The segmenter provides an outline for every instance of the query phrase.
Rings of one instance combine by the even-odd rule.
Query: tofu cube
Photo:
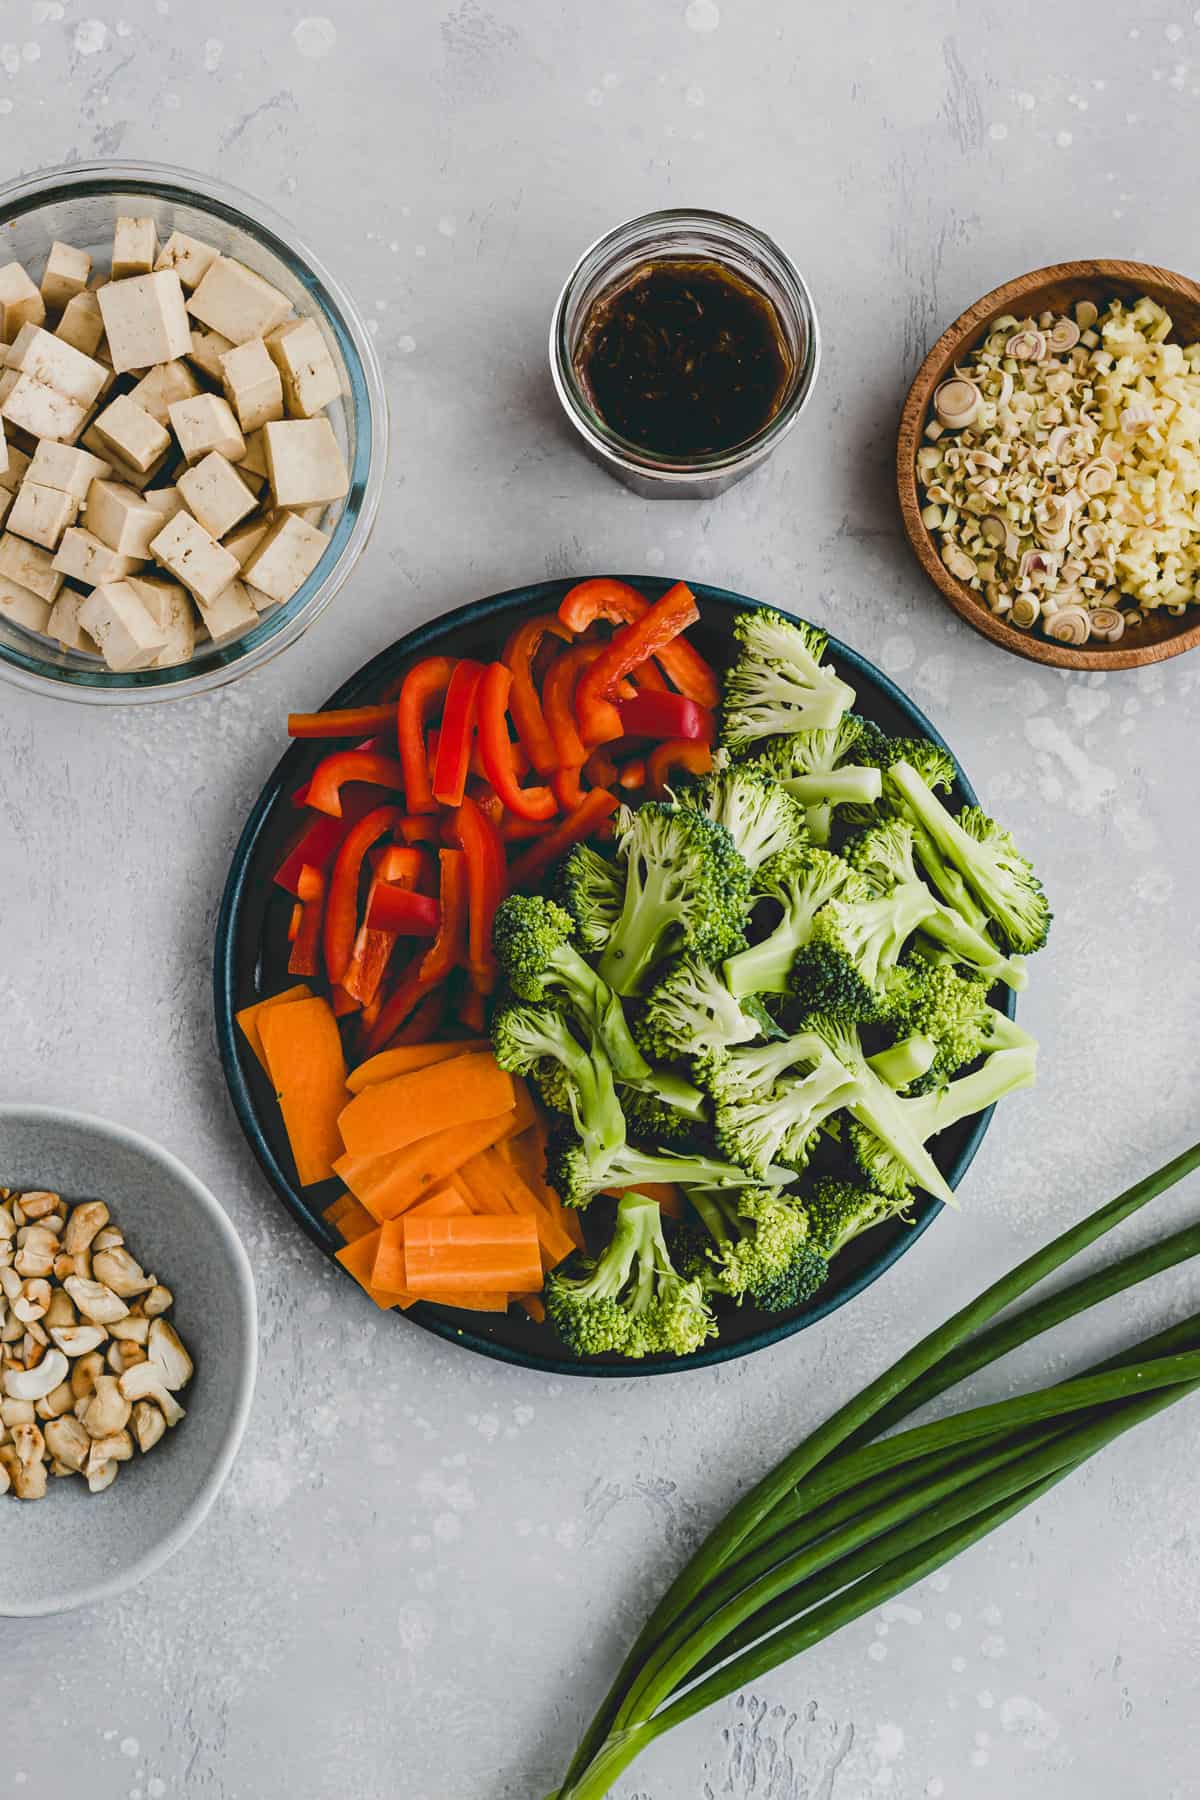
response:
[[[58,489],[27,480],[20,487],[8,515],[7,528],[14,534],[51,551],[57,548],[64,532],[74,521],[79,509],[79,501]]]
[[[165,648],[157,657],[155,667],[173,666],[189,661],[194,653],[195,639],[195,620],[192,603],[185,589],[178,584],[153,577],[130,576],[129,584],[166,638]]]
[[[277,518],[251,553],[244,567],[244,578],[249,585],[273,601],[282,602],[290,599],[316,567],[329,541],[328,536],[291,514],[284,513]]]
[[[149,368],[189,353],[191,342],[189,325],[179,276],[171,269],[109,282],[96,292],[114,368],[118,373]]]
[[[199,595],[194,596],[202,621],[213,641],[220,642],[248,629],[256,623],[258,614],[252,597],[241,581],[236,579],[212,601],[204,601]]]
[[[214,538],[221,539],[255,509],[256,497],[242,480],[232,464],[218,452],[212,451],[178,477],[178,491],[192,514]]]
[[[160,250],[154,265],[157,270],[172,269],[177,273],[184,288],[190,291],[196,287],[219,254],[216,248],[181,231],[174,230]]]
[[[237,344],[264,337],[290,315],[293,306],[286,296],[245,265],[227,256],[219,256],[206,271],[187,304],[192,317]]]
[[[151,554],[194,595],[198,605],[210,606],[240,574],[237,560],[222,546],[188,512],[180,512],[171,520],[151,543]]]
[[[50,605],[46,600],[17,582],[0,575],[0,616],[29,630],[46,634],[51,609]]]
[[[215,450],[232,462],[239,461],[245,452],[245,441],[229,404],[224,398],[209,394],[200,394],[192,398],[172,403],[168,409],[170,425],[188,462],[194,463]]]
[[[7,423],[27,432],[35,439],[47,438],[63,441],[73,441],[85,426],[89,407],[75,402],[33,376],[9,369],[0,385],[0,390],[7,388],[0,406],[0,414]]]
[[[119,216],[114,231],[111,271],[111,281],[148,274],[155,268],[158,251],[157,231],[154,219],[147,217],[136,218]]]
[[[254,338],[225,352],[220,359],[224,392],[237,417],[243,433],[255,431],[269,421],[282,420],[284,411],[283,391],[280,373],[261,338]]]
[[[281,376],[286,410],[290,417],[308,418],[318,414],[341,395],[341,381],[332,357],[317,325],[312,319],[297,319],[281,325],[266,339],[266,347]]]
[[[309,420],[292,420],[264,425],[263,431],[271,485],[276,505],[280,507],[294,507],[328,502],[344,496],[349,490],[349,480],[342,456],[331,426],[325,417]]]
[[[50,611],[45,633],[56,639],[63,648],[95,655],[99,654],[98,645],[79,623],[79,612],[87,597],[71,588],[63,588]]]
[[[79,611],[79,623],[96,641],[105,660],[113,670],[125,672],[151,667],[166,646],[166,632],[157,625],[141,599],[127,582],[120,580],[98,585],[84,602]]]
[[[160,526],[166,524],[180,512],[186,510],[186,504],[176,485],[171,485],[156,489],[148,489],[143,496],[146,504],[152,507],[159,516]]]
[[[4,468],[0,472],[0,489],[14,493],[31,469],[31,457],[13,443],[7,443],[6,448],[7,459]],[[4,430],[0,425],[0,437]],[[55,485],[46,481],[45,485]],[[41,448],[40,444],[35,448]]]
[[[101,441],[135,469],[145,472],[170,449],[170,436],[166,428],[127,394],[118,397],[96,418],[94,428]]]
[[[29,482],[57,489],[81,503],[86,500],[92,481],[106,479],[111,473],[111,465],[88,451],[49,440],[40,440],[26,472]]]
[[[256,547],[260,544],[270,528],[270,521],[260,518],[251,521],[224,537],[223,545],[234,556],[244,571],[246,563]]]
[[[14,495],[5,489],[0,489],[0,527],[4,524],[13,504]]]
[[[85,528],[74,526],[65,532],[53,562],[53,567],[61,577],[66,576],[85,585],[92,586],[121,580],[139,567],[138,559],[113,551]]]
[[[138,470],[133,464],[129,463],[101,438],[93,424],[82,433],[79,441],[87,450],[109,462],[111,474],[128,485],[142,491],[157,478],[172,454],[171,449],[161,456],[145,471]]]
[[[56,239],[50,249],[39,288],[46,308],[60,313],[74,297],[86,291],[91,272],[92,260],[88,252]]]
[[[48,602],[55,601],[62,584],[62,573],[57,571],[50,552],[6,531],[0,538],[0,574]]]
[[[97,360],[80,352],[70,344],[38,326],[30,324],[23,327],[8,351],[8,366],[32,377],[86,408],[94,404],[110,377],[109,371]]]
[[[190,334],[190,348],[187,354],[190,362],[212,381],[219,383],[222,378],[220,357],[234,347],[231,340],[219,333],[193,324]]]
[[[124,556],[145,560],[150,556],[150,542],[163,527],[162,515],[146,503],[136,490],[118,482],[97,479],[90,487],[84,518],[84,527],[109,548]]]
[[[133,389],[130,397],[164,426],[168,424],[169,406],[176,401],[192,397],[200,393],[200,386],[188,365],[180,359],[154,367]]]
[[[53,334],[89,357],[95,356],[104,335],[104,325],[98,301],[94,292],[86,291],[73,296],[67,303]]]
[[[31,323],[41,326],[45,318],[45,304],[41,293],[20,263],[14,261],[0,268],[0,341],[11,344],[24,324]]]
[[[262,428],[246,435],[246,450],[239,462],[239,473],[244,477],[251,475],[267,480],[269,476],[265,442]]]

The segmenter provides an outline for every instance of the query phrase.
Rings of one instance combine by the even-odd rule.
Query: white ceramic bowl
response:
[[[246,1252],[218,1201],[174,1156],[133,1132],[98,1119],[50,1107],[0,1105],[0,1186],[53,1189],[68,1198],[102,1198],[125,1233],[134,1255],[171,1288],[176,1300],[170,1316],[195,1363],[195,1375],[179,1397],[188,1415],[145,1457],[137,1453],[108,1490],[93,1496],[80,1478],[51,1479],[45,1499],[31,1503],[0,1495],[0,1616],[34,1616],[58,1612],[111,1597],[144,1578],[180,1548],[205,1517],[232,1466],[248,1417],[257,1366],[257,1317],[254,1281]]]

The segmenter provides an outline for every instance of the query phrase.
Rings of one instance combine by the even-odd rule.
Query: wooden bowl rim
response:
[[[1035,289],[1052,283],[1104,279],[1127,285],[1140,285],[1176,294],[1200,310],[1200,282],[1154,265],[1110,259],[1089,259],[1049,265],[1003,283],[974,302],[943,331],[925,357],[912,382],[902,410],[897,442],[897,487],[904,530],[921,567],[953,610],[977,631],[1012,654],[1044,665],[1089,672],[1138,668],[1172,658],[1200,645],[1200,620],[1157,642],[1139,645],[1073,647],[1017,630],[989,611],[985,603],[947,570],[921,517],[915,459],[934,387],[934,375],[944,359],[990,319],[1014,308]]]

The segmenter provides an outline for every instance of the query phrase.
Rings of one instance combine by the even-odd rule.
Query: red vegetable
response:
[[[618,806],[618,800],[604,788],[593,788],[574,811],[542,835],[509,869],[509,888],[513,889],[531,885],[571,845],[591,835]]]
[[[512,679],[509,669],[502,663],[493,663],[487,669],[480,684],[477,702],[479,743],[488,779],[507,809],[523,819],[548,819],[557,811],[554,796],[548,787],[521,788],[516,775],[511,744],[507,730],[507,711]]]
[[[399,820],[397,827],[397,834],[405,844],[439,844],[441,839],[441,826],[438,818],[427,815],[419,817],[406,815]]]
[[[475,987],[482,993],[491,992],[495,985],[497,969],[492,944],[492,931],[496,911],[506,891],[506,859],[499,828],[469,796],[455,814],[452,828],[466,858],[468,893],[468,966]]]
[[[647,759],[646,772],[647,785],[653,797],[661,799],[667,791],[671,770],[682,769],[690,773],[701,775],[711,772],[713,764],[711,750],[707,744],[695,739],[670,739],[656,746]]]
[[[618,779],[618,783],[622,790],[629,791],[640,790],[646,786],[647,772],[646,761],[641,757],[629,759],[621,768]]]
[[[397,885],[381,882],[373,884],[365,915],[365,925],[368,930],[384,934],[429,937],[436,936],[440,914],[436,900]]]
[[[305,714],[293,713],[288,715],[288,735],[293,738],[314,739],[358,736],[363,733],[385,732],[394,726],[397,706],[393,703]]]
[[[542,774],[550,774],[558,764],[556,750],[532,674],[532,663],[542,641],[548,633],[568,642],[571,634],[554,614],[545,614],[526,621],[517,627],[508,640],[502,659],[511,672],[512,679],[509,706],[519,739],[532,767]]]
[[[322,918],[326,884],[324,872],[306,863],[300,871],[297,882],[298,903],[293,912],[294,930],[288,968],[290,974],[314,976],[319,973]]]
[[[342,817],[332,817],[322,814],[310,816],[272,879],[289,893],[297,894],[300,871],[306,865],[325,871],[329,869],[339,848],[354,824],[378,804],[379,794],[367,786],[342,794]]]
[[[677,583],[637,619],[617,630],[604,652],[581,677],[576,693],[576,712],[581,734],[590,745],[620,734],[612,729],[612,708],[607,699],[624,675],[672,642],[699,617],[694,597],[685,584]]]
[[[404,771],[404,788],[409,813],[432,812],[436,806],[427,764],[425,735],[428,716],[434,704],[447,691],[455,666],[455,659],[443,655],[422,659],[408,672],[401,689],[397,710],[397,740]]]
[[[440,878],[440,921],[438,934],[429,950],[419,960],[415,959],[387,1000],[366,1037],[365,1050],[368,1056],[387,1046],[425,996],[466,960],[468,893],[465,857],[461,851],[444,849],[439,852]]]
[[[623,732],[628,736],[658,739],[694,739],[711,744],[714,734],[714,721],[712,712],[685,696],[664,691],[660,692],[642,692],[632,699],[618,701],[617,708]]]
[[[577,644],[561,654],[547,672],[543,685],[543,701],[559,759],[559,769],[580,768],[589,753],[577,727],[577,696],[583,675],[607,653],[608,646],[598,643]],[[600,699],[596,705],[595,717],[603,723],[604,737],[601,741],[609,741],[622,735],[620,718],[615,705]]]
[[[396,806],[383,806],[369,813],[351,829],[337,855],[330,883],[323,930],[326,972],[331,983],[340,983],[351,960],[357,931],[359,884],[363,860],[370,846],[397,825],[403,815]]]
[[[559,608],[559,619],[579,635],[596,619],[604,618],[620,626],[638,620],[650,610],[649,603],[630,585],[611,578],[598,578],[577,584],[564,598]],[[714,672],[685,637],[677,636],[650,651],[679,691],[705,706],[716,707],[720,697],[720,687]]]
[[[464,793],[475,730],[476,698],[485,665],[469,659],[462,659],[457,664],[447,687],[432,779],[433,798],[442,806],[459,806]]]
[[[337,818],[342,816],[341,785],[354,781],[398,791],[404,787],[405,771],[399,760],[382,753],[368,750],[349,750],[335,752],[321,761],[310,780],[306,801],[309,807]]]

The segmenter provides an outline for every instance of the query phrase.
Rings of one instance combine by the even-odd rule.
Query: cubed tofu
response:
[[[111,267],[111,278],[113,282],[132,277],[148,274],[155,268],[158,251],[157,230],[153,218],[120,216],[117,220],[114,233]]]
[[[0,574],[48,602],[53,602],[61,588],[63,576],[56,569],[50,552],[6,531],[0,538]]]
[[[293,306],[286,296],[245,265],[229,257],[219,256],[206,271],[187,304],[192,317],[237,344],[264,337],[290,315]]]
[[[170,435],[165,427],[127,394],[118,397],[95,419],[94,428],[100,439],[124,461],[140,471],[146,472],[170,449]]]
[[[30,324],[22,328],[9,350],[8,366],[34,378],[85,408],[93,406],[111,375],[101,362],[80,352],[64,340],[36,325]]]
[[[247,583],[273,601],[282,602],[290,599],[316,567],[329,541],[328,536],[290,513],[279,516],[250,554],[243,571]]]
[[[94,424],[83,431],[79,441],[86,449],[108,461],[111,466],[111,473],[126,484],[142,491],[155,481],[173,455],[173,449],[169,449],[145,471],[140,471],[104,442],[97,432]]]
[[[272,493],[278,507],[295,507],[327,502],[345,496],[350,486],[344,461],[329,421],[321,417],[316,419],[294,420],[266,424],[263,429]]]
[[[199,394],[192,398],[174,403],[169,406],[169,422],[187,462],[194,463],[215,450],[231,461],[239,461],[245,452],[245,441],[230,406],[224,398],[209,394]]]
[[[48,601],[19,583],[0,574],[0,616],[29,630],[46,634],[51,608]]]
[[[66,528],[73,524],[79,509],[79,501],[63,491],[28,480],[21,484],[7,517],[7,530],[50,551],[56,550]]]
[[[92,260],[88,252],[56,239],[50,247],[39,290],[47,309],[60,313],[73,298],[85,291],[91,274]]]
[[[195,643],[195,619],[192,603],[185,589],[179,584],[152,577],[130,576],[129,585],[147,609],[155,624],[166,636],[166,646],[156,659],[155,667],[175,666],[191,659]]]
[[[106,479],[112,472],[111,464],[85,450],[49,440],[41,440],[26,471],[30,482],[57,489],[82,503],[87,497],[92,481]]]
[[[5,387],[10,377],[14,377],[0,404],[0,413],[7,423],[27,432],[35,439],[48,438],[61,441],[73,441],[85,427],[89,408],[74,401],[32,376],[10,369],[0,383],[0,390]]]
[[[220,253],[216,248],[181,231],[174,230],[160,250],[154,266],[157,270],[174,269],[185,289],[189,291],[194,289]]]
[[[10,441],[6,446],[7,459],[4,468],[0,472],[0,488],[12,494],[26,477],[32,466],[31,457]],[[0,437],[3,433],[3,429],[0,425]],[[46,485],[55,485],[47,481]]]
[[[40,291],[19,262],[14,261],[0,268],[0,341],[11,344],[24,324],[31,323],[41,325],[45,319],[45,304]]]
[[[220,642],[248,629],[257,622],[257,608],[251,595],[241,581],[236,579],[212,601],[205,601],[198,595],[194,596],[197,609],[205,627],[214,642]]]
[[[171,520],[151,543],[151,553],[193,596],[198,604],[211,605],[241,572],[236,559],[221,545],[188,512],[180,512]]]
[[[143,496],[146,503],[158,513],[160,520],[160,528],[180,512],[186,510],[186,504],[176,485],[169,485],[161,488],[146,490]]]
[[[210,331],[205,327],[193,324],[190,334],[190,347],[187,354],[189,361],[211,380],[219,384],[222,378],[220,357],[234,347],[232,341],[218,332]]]
[[[55,329],[54,335],[89,357],[95,356],[104,335],[104,324],[96,294],[86,290],[69,300]]]
[[[138,559],[115,552],[84,528],[75,526],[65,532],[53,562],[53,567],[61,577],[66,576],[85,585],[93,586],[123,579],[139,567]]]
[[[255,432],[246,434],[246,446],[244,455],[239,461],[239,471],[243,476],[252,475],[260,477],[265,481],[269,476],[265,442],[261,428]]]
[[[243,433],[255,431],[269,421],[282,420],[284,411],[282,383],[280,373],[260,337],[234,347],[220,357],[224,393],[235,413]]]
[[[84,518],[84,527],[112,550],[126,556],[144,560],[149,558],[151,541],[163,527],[163,515],[147,504],[136,490],[118,482],[99,480],[93,482],[89,491]]]
[[[223,545],[233,555],[244,570],[246,563],[256,547],[260,544],[270,528],[269,521],[259,518],[250,521],[224,538]]]
[[[57,640],[63,648],[95,655],[99,654],[99,647],[79,622],[79,611],[87,597],[74,589],[64,587],[50,611],[45,633]]]
[[[214,538],[221,539],[255,509],[256,497],[242,480],[232,464],[217,451],[213,451],[179,475],[178,490],[191,513]]]
[[[125,672],[151,667],[166,646],[166,633],[154,620],[143,602],[127,581],[119,580],[97,586],[79,609],[79,623],[96,641],[105,660],[113,670]]]
[[[189,366],[182,359],[155,366],[133,389],[130,397],[161,424],[165,426],[169,423],[169,406],[177,401],[193,397],[200,392],[200,386]]]
[[[0,488],[0,527],[2,527],[13,505],[14,495],[5,489]]]
[[[191,346],[190,329],[180,279],[173,269],[112,281],[98,290],[97,294],[113,365],[118,373],[149,368],[187,354]]]
[[[334,362],[319,328],[311,318],[287,321],[270,334],[266,341],[266,347],[281,376],[286,410],[290,417],[306,418],[318,415],[341,395],[341,382]]]

